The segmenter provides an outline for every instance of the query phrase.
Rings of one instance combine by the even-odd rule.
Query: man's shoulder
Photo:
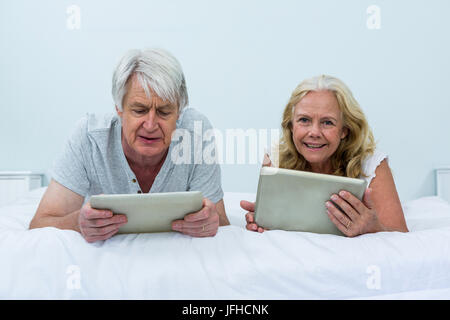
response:
[[[97,143],[101,143],[107,140],[117,125],[120,125],[120,120],[116,114],[112,113],[104,114],[86,113],[83,117],[78,120],[76,124],[71,137],[71,141],[73,142],[77,141],[81,144],[85,146],[91,144],[94,140],[96,144]]]
[[[111,113],[98,114],[96,113],[87,113],[82,119],[81,121],[84,121],[86,128],[88,134],[93,133],[103,132],[107,132],[116,126],[119,122],[119,118],[117,114]]]
[[[191,107],[186,107],[181,113],[179,118],[177,122],[177,128],[186,129],[190,131],[193,131],[197,121],[197,125],[201,125],[203,129],[212,127],[210,122],[208,118],[202,113],[196,109]]]

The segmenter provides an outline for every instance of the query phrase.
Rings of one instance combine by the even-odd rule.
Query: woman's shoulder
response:
[[[388,161],[388,155],[381,150],[377,148],[376,148],[373,153],[367,156],[367,157],[363,159],[361,168],[365,177],[363,177],[368,183],[367,185],[369,186],[372,179],[376,176],[375,172],[377,168],[382,162],[384,160]]]

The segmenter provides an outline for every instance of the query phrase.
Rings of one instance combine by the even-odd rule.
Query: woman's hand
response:
[[[349,237],[353,237],[359,235],[367,233],[373,233],[383,231],[388,231],[379,221],[371,196],[372,188],[367,188],[364,194],[363,201],[361,201],[349,192],[347,191],[342,191],[331,196],[331,201],[326,201],[327,212],[330,219],[342,233]],[[340,210],[335,205],[339,206]]]
[[[242,208],[247,211],[248,211],[245,216],[246,220],[246,229],[252,231],[258,232],[261,233],[269,229],[266,229],[257,225],[254,218],[255,204],[254,202],[250,202],[243,199],[240,203],[241,208]]]
[[[243,199],[240,203],[241,208],[242,208],[247,211],[248,211],[245,216],[246,220],[246,229],[252,231],[256,231],[261,233],[269,229],[264,229],[264,228],[257,225],[255,221],[254,215],[255,207],[255,203],[244,200]],[[265,152],[262,167],[266,166],[271,167],[272,165],[271,159],[267,153],[266,154]]]

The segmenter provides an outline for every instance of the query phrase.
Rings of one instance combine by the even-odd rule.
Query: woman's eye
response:
[[[297,121],[297,122],[302,123],[306,123],[310,120],[309,119],[302,117],[303,118],[299,118]]]
[[[324,124],[328,126],[330,125],[334,125],[335,124],[331,121],[328,120],[324,121]]]

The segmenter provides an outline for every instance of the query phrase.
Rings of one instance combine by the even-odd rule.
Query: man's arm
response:
[[[226,215],[223,199],[216,203],[216,209],[219,216],[219,226],[231,225]]]
[[[36,213],[29,226],[30,229],[50,226],[62,229],[68,229],[77,231],[84,237],[87,242],[93,242],[107,239],[114,235],[122,225],[127,224],[127,219],[125,215],[119,214],[114,214],[109,210],[101,210],[93,209],[88,202],[83,206],[84,198],[68,189],[52,179],[43,197]]]
[[[78,218],[84,199],[83,197],[60,184],[52,179],[41,201],[34,217],[30,223],[29,228],[31,229],[51,226],[61,229],[68,229],[80,232],[80,229],[78,223]]]

